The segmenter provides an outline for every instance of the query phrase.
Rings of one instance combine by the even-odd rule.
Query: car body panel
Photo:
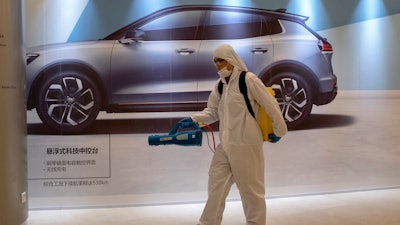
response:
[[[113,51],[111,63],[112,85],[112,104],[129,104],[153,102],[197,101],[197,95],[185,96],[185,93],[197,93],[197,76],[196,63],[200,41],[188,41],[191,43],[184,43],[176,41],[149,42],[143,41],[128,45],[118,44],[117,43]],[[178,53],[184,49],[189,49],[192,53]],[[173,93],[176,99],[172,99],[170,93]],[[150,58],[148,56],[155,56]]]
[[[238,7],[216,6],[179,6],[160,10],[134,22],[109,35],[102,40],[48,45],[27,49],[27,89],[28,109],[36,108],[40,100],[37,93],[44,88],[40,84],[54,76],[66,74],[71,81],[75,72],[79,72],[94,82],[94,92],[100,91],[102,96],[101,109],[108,112],[139,111],[147,112],[160,111],[200,110],[205,106],[209,94],[214,87],[218,77],[216,69],[212,61],[215,49],[221,44],[229,43],[242,58],[250,71],[258,75],[267,84],[274,76],[283,72],[293,72],[298,74],[290,77],[309,83],[303,87],[312,89],[306,91],[313,94],[307,98],[310,104],[320,105],[329,103],[335,98],[337,91],[336,83],[337,79],[331,66],[332,49],[321,49],[321,43],[331,46],[327,41],[305,25],[306,17],[285,12],[281,10],[276,11]],[[55,84],[51,87],[62,86],[62,84]],[[47,112],[41,112],[44,118]],[[82,81],[77,80],[77,85]],[[81,126],[81,130],[87,126]]]
[[[29,52],[34,52],[40,55],[39,57],[30,63],[27,67],[26,75],[27,89],[26,94],[28,99],[30,99],[32,88],[35,88],[38,84],[34,82],[39,82],[42,75],[46,75],[46,71],[50,71],[50,68],[57,67],[56,70],[60,71],[64,70],[63,65],[72,64],[79,64],[84,67],[90,68],[94,72],[91,75],[95,76],[100,79],[103,84],[105,84],[106,92],[108,91],[109,77],[110,67],[109,69],[110,59],[110,55],[115,41],[106,40],[108,41],[95,41],[71,43],[55,44],[48,45],[41,47],[35,47],[26,50]]]

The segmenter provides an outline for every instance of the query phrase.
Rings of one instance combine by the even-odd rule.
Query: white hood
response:
[[[220,58],[225,60],[236,67],[239,71],[248,71],[247,67],[240,57],[237,54],[232,47],[228,44],[222,44],[224,45],[220,45],[215,51],[214,54],[214,58]]]

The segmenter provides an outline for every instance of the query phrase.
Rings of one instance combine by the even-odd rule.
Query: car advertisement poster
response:
[[[291,150],[307,161],[298,150],[315,149],[330,141],[328,134],[319,142],[305,143],[309,131],[340,129],[355,124],[358,112],[337,109],[340,90],[390,90],[398,88],[400,80],[390,72],[400,69],[396,62],[385,67],[388,83],[365,73],[364,63],[372,71],[377,70],[364,53],[370,48],[360,48],[361,45],[375,46],[373,40],[364,40],[356,46],[350,43],[359,42],[360,32],[368,31],[367,25],[376,23],[383,27],[399,27],[399,6],[383,15],[380,11],[373,17],[348,16],[348,21],[331,19],[327,22],[320,14],[304,10],[288,2],[251,1],[240,4],[195,4],[178,4],[166,1],[157,6],[148,5],[150,1],[123,1],[118,5],[102,1],[69,1],[73,6],[63,1],[40,0],[41,10],[32,2],[26,2],[26,18],[35,18],[26,20],[26,94],[28,145],[28,171],[30,208],[58,208],[98,206],[141,205],[172,202],[205,201],[207,194],[208,167],[213,153],[213,142],[218,143],[218,124],[213,124],[214,131],[203,129],[202,146],[167,145],[149,146],[148,136],[169,134],[178,121],[205,108],[209,95],[216,86],[219,77],[213,62],[214,49],[227,42],[236,50],[251,72],[259,76],[264,84],[274,89],[275,96],[290,131],[291,140],[275,146],[276,150],[267,160],[280,159],[279,154]],[[266,171],[267,187],[271,195],[279,195],[318,192],[325,181],[313,176],[301,176],[304,180],[293,179],[278,163],[269,161]],[[330,187],[325,187],[324,191],[352,188],[358,185],[345,183],[351,178],[339,175],[344,171],[338,171],[327,183],[335,183]],[[394,28],[386,43],[394,43],[400,32]],[[70,7],[72,13],[57,15],[58,9]],[[331,13],[338,7],[326,2],[326,10]],[[350,1],[355,13],[365,8]],[[4,47],[6,34],[0,33],[0,49]],[[236,199],[240,197],[234,188],[229,199]],[[392,59],[400,56],[399,51],[391,51]],[[303,174],[309,174],[309,167],[302,167]],[[265,143],[265,149],[270,151],[271,143]],[[312,173],[321,173],[325,171],[316,169]],[[294,141],[299,149],[293,150]],[[365,186],[376,185],[372,181]],[[342,38],[352,36],[348,41]],[[349,65],[350,61],[358,63]]]

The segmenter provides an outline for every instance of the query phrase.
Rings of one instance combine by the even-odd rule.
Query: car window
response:
[[[245,38],[256,37],[262,35],[262,26],[261,17],[258,15],[249,14],[249,13],[222,11],[209,11],[206,20],[203,34],[202,39],[207,40],[232,39],[240,39]]]
[[[202,11],[186,11],[184,12],[178,12],[170,14],[164,16],[151,21],[144,25],[139,28],[143,31],[145,35],[144,40],[149,41],[174,40],[194,40],[197,34],[199,24],[202,13]]]
[[[263,17],[262,33],[263,37],[265,35],[270,35],[282,33],[283,31],[281,24],[280,24],[278,19],[271,17],[265,16],[267,17]]]

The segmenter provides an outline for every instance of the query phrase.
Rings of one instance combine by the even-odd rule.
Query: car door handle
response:
[[[269,51],[268,50],[267,48],[254,48],[250,51],[253,52],[255,54],[263,54]]]
[[[188,55],[194,53],[195,51],[194,49],[184,48],[180,48],[182,49],[178,49],[175,51],[181,55]]]

